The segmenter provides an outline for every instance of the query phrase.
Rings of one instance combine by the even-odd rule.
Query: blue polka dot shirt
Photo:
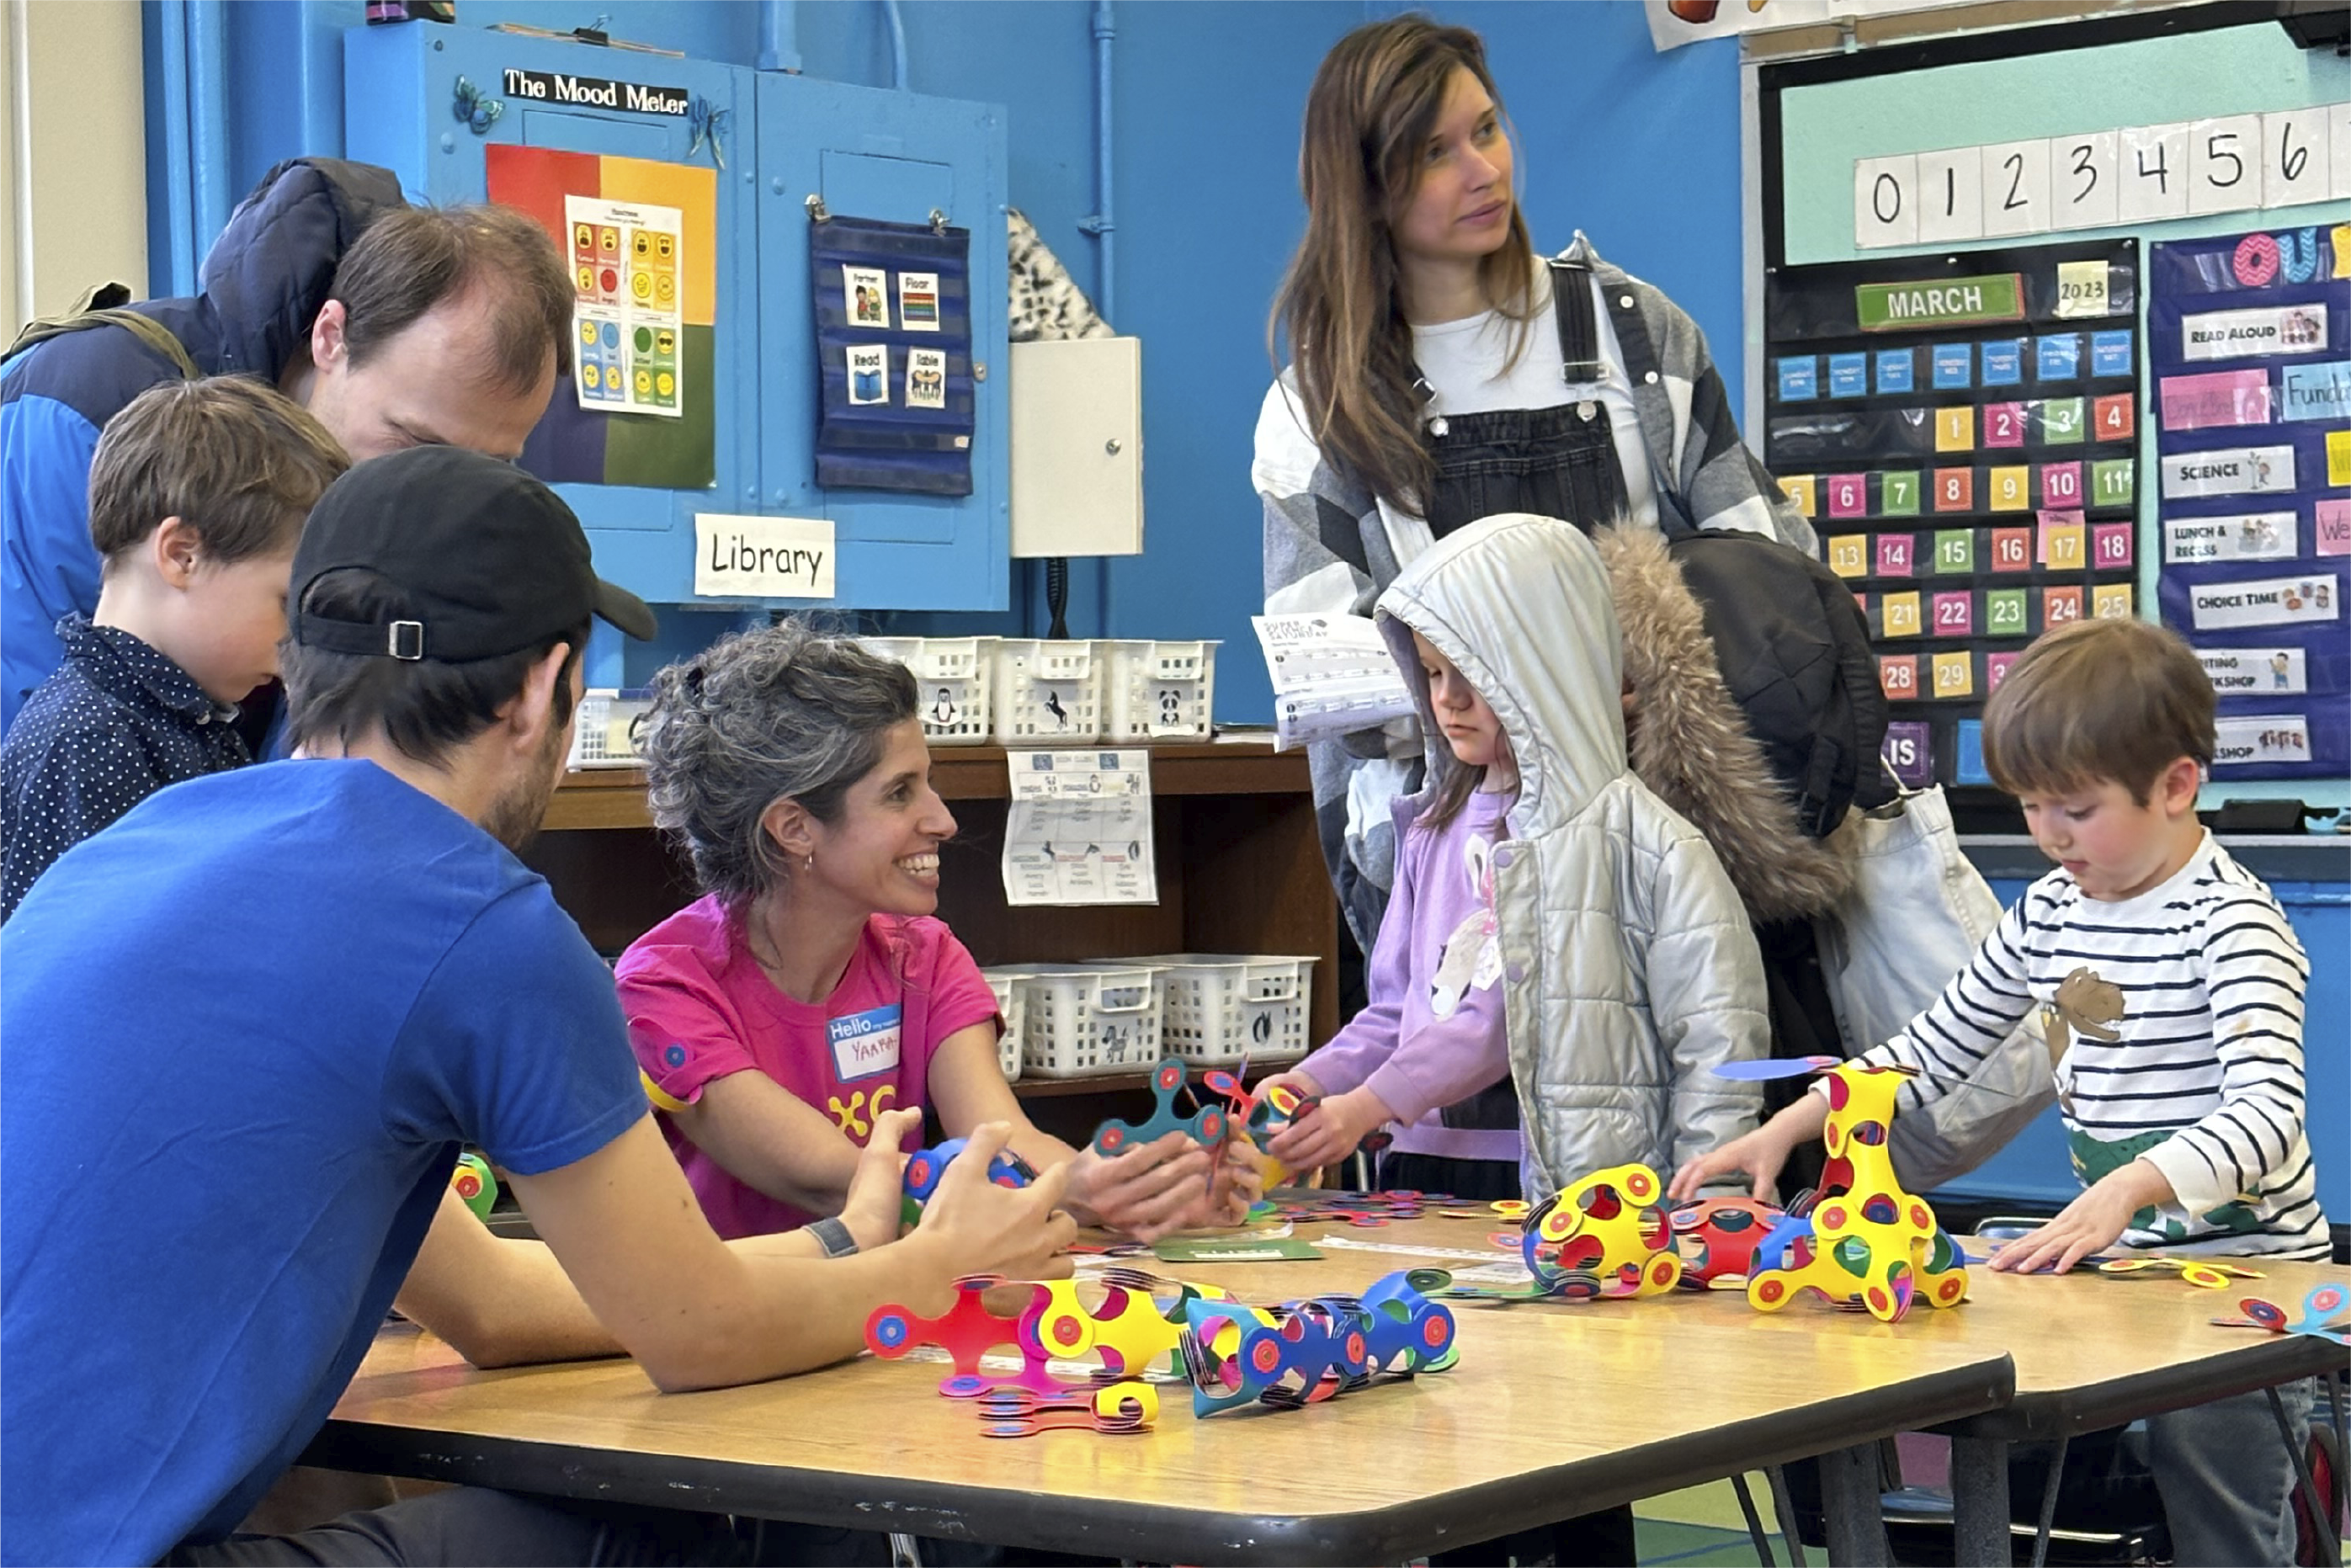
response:
[[[11,917],[37,878],[73,845],[90,836],[167,784],[245,765],[253,758],[234,726],[237,708],[214,703],[184,670],[128,631],[95,625],[75,613],[57,622],[65,661],[26,700],[0,746],[0,920]]]

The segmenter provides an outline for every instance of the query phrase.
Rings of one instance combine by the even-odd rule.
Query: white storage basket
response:
[[[1214,668],[1218,641],[1119,641],[1108,643],[1107,739],[1113,744],[1209,738],[1213,732]]]
[[[1008,1082],[1018,1081],[1021,1073],[1026,996],[1016,973],[1001,967],[981,969],[995,996],[1004,1029],[999,1038],[999,1065]]]
[[[1295,1060],[1308,1053],[1313,956],[1183,955],[1155,956],[1144,961],[1160,967],[1163,996],[1162,1038],[1165,1051],[1200,1066],[1229,1066],[1246,1059],[1251,1066]]]
[[[992,739],[993,671],[996,637],[872,637],[860,639],[862,645],[879,655],[904,664],[917,685],[917,711],[927,742],[933,746],[981,745]]]
[[[1096,744],[1102,735],[1102,692],[1105,660],[1100,644],[1086,640],[998,639],[995,652],[995,738],[1007,747]]]
[[[990,973],[1013,977],[1022,996],[1022,1069],[1032,1077],[1069,1078],[1148,1071],[1161,1060],[1161,994],[1158,973],[1147,964],[1027,965],[999,967]]]

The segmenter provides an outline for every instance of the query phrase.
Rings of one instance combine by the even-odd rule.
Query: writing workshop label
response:
[[[2216,720],[2215,767],[2263,763],[2308,763],[2312,758],[2307,718],[2300,715],[2222,716]]]
[[[2321,575],[2192,585],[2189,592],[2194,629],[2200,631],[2295,623],[2329,622],[2340,619],[2336,580],[2331,571]]]
[[[2299,554],[2299,534],[2296,514],[2290,510],[2212,517],[2166,518],[2163,524],[2166,564],[2248,559],[2290,559]]]
[[[2326,314],[2324,306],[2310,304],[2211,312],[2181,318],[2181,355],[2186,360],[2221,360],[2266,355],[2318,353],[2327,348]]]
[[[2162,457],[2162,495],[2168,498],[2252,493],[2285,493],[2296,489],[2294,449],[2289,445],[2166,455]]]
[[[2198,655],[2217,693],[2221,695],[2246,695],[2262,693],[2300,694],[2307,692],[2306,659],[2304,649],[2284,647],[2199,648]]]

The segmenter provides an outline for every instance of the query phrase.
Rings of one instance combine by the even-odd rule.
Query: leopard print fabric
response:
[[[1018,209],[1008,209],[1009,338],[1012,342],[1108,337],[1115,335],[1063,265],[1041,239],[1033,225]]]

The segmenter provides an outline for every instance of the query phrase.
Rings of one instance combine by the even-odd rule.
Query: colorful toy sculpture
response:
[[[1648,1166],[1633,1163],[1596,1172],[1560,1190],[1525,1214],[1518,1244],[1531,1281],[1525,1286],[1485,1287],[1453,1285],[1445,1293],[1457,1298],[1504,1300],[1630,1298],[1656,1294],[1673,1289],[1682,1275],[1682,1260],[1675,1249],[1671,1224],[1661,1204],[1664,1184]]]
[[[968,1140],[956,1138],[909,1155],[904,1173],[902,1223],[910,1227],[918,1225],[923,1209],[935,1191],[948,1166],[964,1152]],[[987,1179],[1001,1186],[1017,1188],[1029,1185],[1038,1175],[1033,1168],[1008,1149],[990,1158]]]
[[[1684,1262],[1681,1285],[1688,1289],[1743,1288],[1755,1254],[1771,1228],[1785,1217],[1780,1207],[1750,1197],[1732,1197],[1700,1200],[1676,1207],[1670,1217],[1671,1227]]]
[[[1254,1402],[1288,1409],[1320,1402],[1367,1383],[1374,1372],[1400,1369],[1403,1375],[1447,1369],[1454,1361],[1454,1323],[1448,1310],[1426,1299],[1421,1288],[1441,1289],[1451,1278],[1440,1270],[1416,1270],[1384,1277],[1359,1298],[1329,1297],[1290,1302],[1270,1310],[1202,1299],[1186,1301],[1187,1328],[1181,1343],[1185,1364],[1193,1382],[1195,1416],[1205,1416]]]
[[[1784,1216],[1758,1245],[1747,1285],[1749,1302],[1761,1311],[1778,1311],[1807,1289],[1839,1305],[1859,1305],[1882,1322],[1899,1322],[1920,1290],[1937,1309],[1955,1306],[1968,1289],[1962,1254],[1924,1201],[1901,1189],[1886,1145],[1897,1093],[1911,1073],[1855,1061],[1839,1063],[1828,1071],[1827,1160],[1819,1193],[1807,1214]]]
[[[956,1372],[940,1385],[940,1393],[949,1397],[970,1398],[998,1387],[1012,1386],[1047,1394],[1065,1393],[1068,1387],[1049,1375],[1040,1360],[1027,1354],[1019,1333],[1029,1303],[1018,1315],[1007,1317],[989,1310],[984,1300],[985,1291],[1009,1283],[998,1276],[973,1276],[956,1281],[959,1298],[948,1312],[935,1319],[919,1318],[900,1305],[883,1305],[870,1315],[864,1334],[869,1350],[882,1359],[900,1359],[920,1345],[933,1344],[948,1351]],[[1018,1375],[993,1377],[981,1375],[981,1358],[999,1345],[1023,1352],[1023,1368]],[[1017,1287],[1034,1291],[1039,1286]]]
[[[1113,1267],[1102,1270],[1104,1299],[1099,1308],[1086,1308],[1074,1280],[1040,1284],[1038,1297],[1019,1323],[1022,1347],[1036,1356],[1070,1361],[1091,1353],[1100,1355],[1107,1371],[1131,1377],[1142,1376],[1164,1358],[1172,1370],[1181,1371],[1179,1354],[1187,1304],[1194,1300],[1226,1300],[1222,1291],[1166,1279],[1142,1270]]]
[[[1064,1397],[1042,1396],[1018,1388],[982,1394],[977,1402],[983,1435],[998,1438],[1025,1437],[1053,1429],[1085,1429],[1106,1435],[1121,1435],[1148,1430],[1159,1415],[1157,1391],[1140,1381],[1121,1381],[1092,1391],[1077,1390]]]

